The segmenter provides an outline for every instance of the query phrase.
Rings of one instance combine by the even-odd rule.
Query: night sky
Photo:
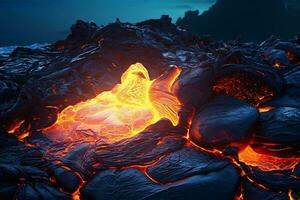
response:
[[[201,12],[208,9],[216,0],[0,0],[0,46],[15,45],[23,45],[35,43],[39,43],[52,42],[65,37],[68,33],[70,26],[78,19],[96,22],[99,25],[104,25],[110,22],[114,22],[117,17],[122,21],[136,22],[151,18],[158,18],[163,14],[169,14],[175,22],[178,17],[184,16],[185,11],[198,9]]]

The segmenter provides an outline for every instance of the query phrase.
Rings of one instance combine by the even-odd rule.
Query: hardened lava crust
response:
[[[300,196],[300,39],[282,40],[271,37],[262,42],[218,41],[207,36],[201,37],[173,24],[167,15],[155,20],[149,20],[134,24],[117,22],[101,27],[93,23],[78,21],[71,27],[70,35],[64,40],[38,48],[19,47],[9,54],[0,54],[0,200],[23,199],[121,200],[190,200],[199,199],[222,200],[297,200]]]

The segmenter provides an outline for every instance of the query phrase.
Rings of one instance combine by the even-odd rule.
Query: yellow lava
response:
[[[130,66],[121,77],[121,83],[117,85],[110,91],[103,92],[94,98],[66,108],[60,113],[55,124],[44,130],[47,135],[56,139],[85,140],[96,140],[100,139],[105,142],[110,143],[134,136],[143,130],[148,126],[156,122],[163,117],[170,119],[175,126],[178,122],[178,111],[180,108],[180,103],[177,99],[171,92],[171,87],[173,83],[180,74],[179,68],[168,78],[161,81],[151,81],[147,70],[142,64],[138,63]]]

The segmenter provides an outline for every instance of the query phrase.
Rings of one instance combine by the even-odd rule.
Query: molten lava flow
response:
[[[116,85],[112,90],[103,92],[94,98],[84,102],[81,102],[73,106],[69,106],[60,113],[55,124],[43,131],[49,136],[56,139],[85,140],[90,140],[94,141],[99,139],[109,143],[117,141],[134,136],[148,126],[156,122],[163,117],[170,119],[175,126],[178,122],[178,112],[180,108],[180,103],[177,99],[171,92],[171,88],[174,82],[180,74],[180,70],[177,68],[170,73],[167,78],[151,81],[147,69],[141,64],[137,63],[129,67],[121,77],[121,84]]]
[[[239,154],[239,160],[244,163],[251,166],[255,166],[265,171],[276,170],[278,170],[293,169],[298,162],[300,161],[300,157],[296,158],[290,157],[292,158],[279,158],[279,157],[262,154],[256,152],[249,146],[241,152]]]

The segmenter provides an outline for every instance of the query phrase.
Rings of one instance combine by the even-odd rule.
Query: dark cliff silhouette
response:
[[[240,36],[244,40],[261,40],[266,39],[269,35],[274,35],[281,38],[290,38],[300,32],[300,11],[299,6],[300,2],[293,0],[218,0],[209,10],[200,15],[198,11],[190,11],[186,12],[184,17],[177,20],[177,24],[183,26],[187,26],[189,29],[198,34],[208,34],[218,39],[230,40]]]

